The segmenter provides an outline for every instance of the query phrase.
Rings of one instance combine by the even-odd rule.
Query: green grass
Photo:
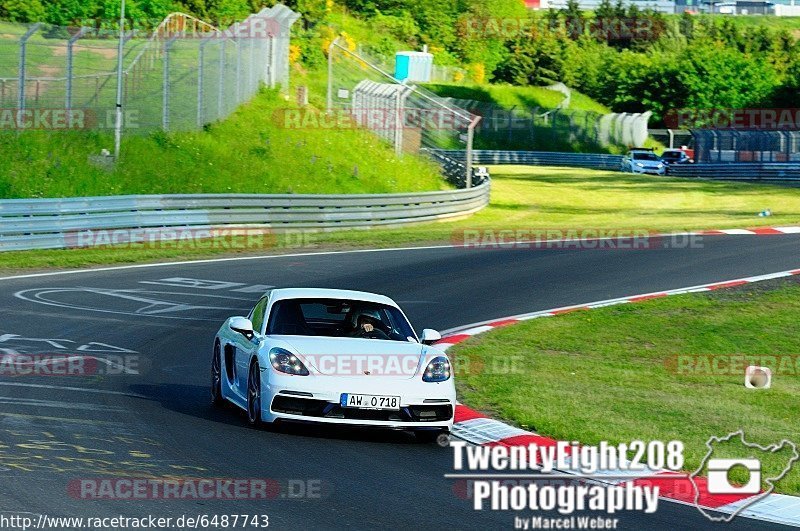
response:
[[[284,128],[281,110],[292,106],[273,91],[263,91],[251,102],[242,106],[227,120],[209,126],[205,131],[178,133],[157,132],[146,136],[125,136],[122,146],[122,160],[111,173],[89,163],[87,156],[113,146],[112,134],[92,132],[25,132],[19,135],[9,132],[0,134],[0,198],[58,197],[130,194],[207,193],[378,193],[443,189],[447,188],[434,164],[413,156],[397,159],[392,149],[366,131],[352,129]]]
[[[633,230],[674,231],[708,228],[737,228],[764,225],[800,225],[800,189],[785,187],[675,179],[566,168],[499,166],[493,168],[491,205],[471,217],[454,221],[422,224],[391,229],[353,230],[309,234],[309,245],[294,251],[335,248],[386,247],[459,241],[464,229],[499,230],[509,229],[544,230]],[[224,254],[224,249],[195,250],[183,248],[161,249],[96,249],[10,252],[0,253],[0,268],[8,270],[53,267],[75,267],[85,265],[185,259]],[[245,185],[232,188],[236,192],[264,190]],[[765,218],[756,216],[764,208],[771,208],[775,215]],[[179,185],[192,188],[190,180]],[[186,160],[187,168],[196,167]]]
[[[574,90],[572,90],[570,108],[573,109],[595,112],[600,114],[604,114],[612,112],[610,108],[584,94]]]
[[[681,440],[685,442],[686,470],[695,470],[706,452],[705,441],[712,435],[722,436],[743,428],[749,441],[763,444],[776,443],[785,438],[800,444],[798,393],[800,389],[800,367],[797,363],[800,339],[796,332],[800,309],[800,284],[795,280],[778,280],[723,291],[677,296],[636,304],[615,306],[525,322],[471,338],[450,350],[457,366],[465,369],[457,380],[460,401],[552,438],[595,444],[604,439],[616,444],[636,440]],[[744,370],[698,371],[685,367],[699,367],[698,360],[712,356],[757,355],[759,364],[773,365],[773,384],[770,390],[753,390],[744,388]],[[780,492],[800,495],[800,464],[777,486]],[[764,478],[781,468],[788,458],[786,451],[763,457]],[[763,361],[763,356],[791,356],[792,366]],[[483,367],[507,367],[507,370],[467,370],[474,361],[481,361]],[[677,355],[691,361],[678,370]],[[736,445],[727,445],[722,454],[733,454]],[[492,363],[500,355],[508,363]]]
[[[480,101],[494,104],[505,109],[528,109],[537,107],[549,109],[557,107],[565,97],[561,93],[544,87],[516,86],[503,84],[466,85],[429,84],[425,86],[441,96]],[[608,108],[585,95],[572,90],[570,109],[606,113],[611,112]]]

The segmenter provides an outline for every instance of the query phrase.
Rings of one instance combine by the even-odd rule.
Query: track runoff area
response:
[[[774,444],[762,445],[747,441],[744,429],[721,436],[711,436],[706,443],[708,452],[694,471],[687,472],[683,441],[638,440],[615,444],[603,441],[595,445],[582,445],[577,441],[559,441],[508,425],[460,404],[457,409],[452,442],[454,472],[446,477],[464,482],[461,491],[472,501],[474,510],[529,512],[533,516],[514,516],[514,529],[615,529],[621,524],[614,514],[630,511],[652,514],[658,510],[659,500],[695,506],[710,523],[730,523],[736,516],[800,527],[800,498],[774,493],[776,483],[788,475],[800,460],[800,450],[795,442],[784,438]],[[623,304],[637,303],[663,297],[728,289],[744,285],[800,275],[800,268],[676,289],[653,292],[534,312],[456,328],[438,343],[445,350],[473,336],[533,319]],[[746,388],[770,388],[771,368],[744,365],[748,357],[743,355],[740,362]],[[782,452],[786,457],[780,468],[769,474],[762,470],[758,454]],[[735,234],[765,235],[794,234],[797,230],[764,228],[758,231],[706,231],[708,235]],[[737,444],[745,457],[714,457],[715,448],[730,443]],[[729,477],[729,472],[737,466],[747,470],[749,476],[745,483]],[[587,511],[606,514],[598,516],[585,515]]]

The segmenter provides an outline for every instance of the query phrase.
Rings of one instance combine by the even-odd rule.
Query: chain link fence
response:
[[[458,185],[469,187],[474,184],[471,157],[474,130],[480,120],[477,116],[455,105],[449,104],[428,90],[411,83],[401,83],[390,74],[391,69],[379,60],[369,57],[363,49],[350,49],[337,38],[328,47],[328,71],[327,112],[334,115],[339,114],[346,118],[345,122],[352,118],[358,126],[368,129],[394,147],[396,154],[401,157],[403,153],[428,153],[436,149],[455,150],[464,150],[466,157],[465,162],[443,160],[438,154],[433,157],[440,162],[447,177]]]
[[[250,99],[262,84],[271,87],[287,85],[289,73],[289,42],[291,27],[300,15],[279,4],[222,30],[183,13],[173,13],[151,32],[129,31],[124,34],[122,50],[122,91],[123,125],[125,133],[145,133],[155,130],[191,130],[226,117],[240,104]],[[72,28],[38,24],[0,23],[0,129],[113,129],[115,125],[119,31],[91,28]]]

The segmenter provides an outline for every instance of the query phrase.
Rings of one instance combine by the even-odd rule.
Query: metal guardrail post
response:
[[[168,131],[170,123],[169,109],[170,101],[170,77],[169,73],[171,48],[177,37],[172,37],[164,43],[162,80],[162,127],[164,131]]]
[[[74,78],[73,73],[74,45],[90,28],[85,27],[81,27],[79,31],[69,39],[67,43],[66,60],[66,87],[65,108],[69,111],[72,107],[73,80]]]
[[[20,46],[19,57],[18,98],[18,113],[21,113],[25,108],[25,94],[26,72],[26,64],[27,42],[34,33],[36,33],[42,24],[40,23],[34,23],[21,38],[19,42]],[[21,119],[21,114],[17,120]]]

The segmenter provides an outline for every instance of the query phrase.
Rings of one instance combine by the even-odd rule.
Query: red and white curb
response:
[[[490,330],[541,317],[550,317],[572,312],[592,309],[609,306],[639,302],[668,296],[710,291],[738,286],[746,284],[786,277],[800,275],[800,269],[786,271],[688,287],[684,288],[654,292],[598,301],[517,315],[463,326],[445,331],[445,337],[437,343],[438,348],[444,350],[473,336]]]
[[[690,505],[698,505],[704,509],[728,515],[734,515],[800,527],[800,497],[772,493],[753,503],[751,498],[764,495],[713,495],[708,492],[706,477],[694,477],[694,485],[688,477],[678,476],[668,471],[654,471],[654,477],[626,480],[622,478],[627,474],[641,477],[641,473],[634,473],[623,470],[609,470],[596,474],[596,480],[612,485],[618,485],[630,481],[639,486],[659,486],[660,498],[668,501]],[[497,328],[540,317],[551,317],[566,313],[620,304],[634,303],[667,296],[716,290],[773,279],[800,275],[800,268],[769,274],[749,277],[677,289],[630,296],[529,313],[470,325],[451,330],[436,346],[444,350],[473,336]],[[475,445],[527,446],[532,443],[541,446],[555,446],[558,441],[490,418],[462,404],[457,404],[452,435]],[[614,476],[606,480],[602,480],[602,475]],[[699,492],[697,504],[695,499]]]
[[[691,234],[706,235],[767,235],[790,234],[800,234],[800,226],[785,226],[781,227],[759,227],[748,229],[733,229],[696,231]]]

